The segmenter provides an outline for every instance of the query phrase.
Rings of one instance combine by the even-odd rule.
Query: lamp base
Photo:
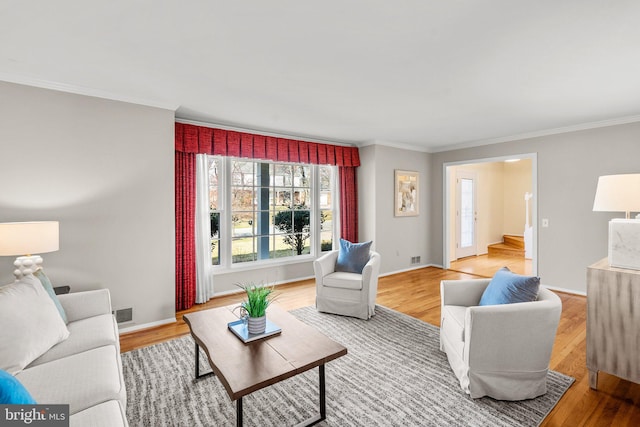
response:
[[[14,265],[16,268],[13,273],[17,280],[18,280],[27,275],[32,274],[37,271],[41,267],[43,260],[41,256],[37,255],[30,256],[23,256],[19,257],[14,261]]]
[[[609,249],[608,254],[610,266],[620,268],[640,270],[640,220],[634,219],[612,219],[609,223]]]

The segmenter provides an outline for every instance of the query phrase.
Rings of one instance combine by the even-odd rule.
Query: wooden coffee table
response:
[[[211,374],[215,374],[224,386],[231,400],[235,400],[237,405],[237,426],[242,426],[242,397],[253,392],[319,366],[319,414],[298,425],[310,426],[326,419],[325,382],[325,363],[347,354],[347,349],[310,326],[305,324],[276,305],[271,305],[267,312],[268,319],[279,326],[282,330],[280,334],[245,344],[228,329],[227,324],[238,319],[232,311],[233,306],[205,310],[184,315],[184,320],[188,325],[195,342],[195,374],[197,379],[208,374],[199,373],[199,347],[203,348],[208,357],[212,370]]]

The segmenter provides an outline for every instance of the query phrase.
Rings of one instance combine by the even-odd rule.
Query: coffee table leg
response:
[[[205,376],[214,375],[213,371],[208,372],[201,375],[199,371],[200,354],[199,350],[199,346],[197,342],[195,344],[195,378],[198,379]]]
[[[319,384],[320,414],[320,421],[325,420],[326,418],[326,410],[325,387],[325,365],[323,364],[319,366]]]
[[[297,425],[296,427],[305,427],[312,426],[326,419],[325,376],[325,365],[319,365],[319,410],[320,414]],[[236,427],[243,427],[243,411],[242,396],[236,400],[237,411],[236,418]],[[196,343],[196,352],[198,349]]]
[[[243,425],[243,416],[242,401],[242,397],[241,397],[237,399],[237,407],[236,426],[238,427],[242,427]]]
[[[318,365],[319,371],[319,414],[314,417],[308,419],[296,425],[295,427],[307,427],[312,426],[326,419],[325,377],[325,364]]]

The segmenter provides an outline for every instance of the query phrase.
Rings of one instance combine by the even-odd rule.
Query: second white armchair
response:
[[[479,306],[480,299],[492,279],[474,279],[470,280],[445,280],[441,282],[441,314],[440,349],[446,353],[452,369],[458,379],[463,390],[473,398],[488,396],[500,400],[520,400],[534,398],[547,392],[546,380],[553,346],[561,314],[561,299],[550,290],[541,287],[536,300],[529,302]]]

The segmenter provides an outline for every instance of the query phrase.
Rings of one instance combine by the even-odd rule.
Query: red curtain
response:
[[[342,238],[351,242],[358,242],[358,205],[357,184],[356,167],[343,166],[339,168],[340,192],[340,205],[341,209],[340,213],[341,235]]]
[[[179,123],[175,123],[175,161],[176,165],[175,178],[176,204],[176,310],[184,310],[195,304],[196,274],[195,241],[195,154],[202,154],[230,156],[276,161],[335,165],[339,166],[341,197],[341,238],[354,242],[358,242],[358,221],[356,167],[360,166],[360,161],[358,148],[293,140]]]
[[[180,123],[175,123],[176,151],[180,152],[229,156],[277,161],[306,163],[356,167],[360,166],[359,152],[357,147],[337,146],[333,145],[300,141],[252,134]]]
[[[196,154],[176,151],[175,156],[175,200],[176,230],[176,307],[176,311],[187,309],[195,303],[196,295],[196,269],[195,246],[195,230]]]

